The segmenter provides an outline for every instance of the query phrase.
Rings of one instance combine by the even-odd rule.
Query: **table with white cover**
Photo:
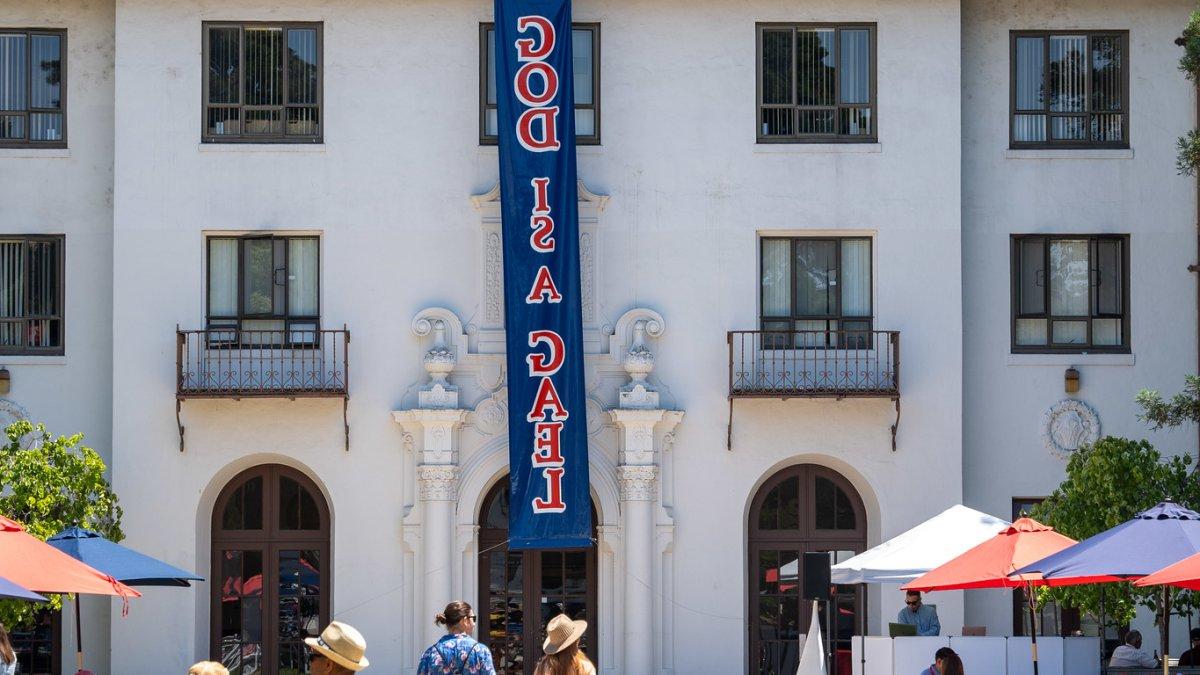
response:
[[[950,646],[962,658],[965,672],[975,675],[1032,675],[1031,640],[1027,637],[947,636],[927,637],[906,637],[854,636],[852,644],[853,675],[918,675],[934,661],[934,653],[941,647]],[[1039,675],[1094,675],[1100,671],[1099,637],[1038,637]]]

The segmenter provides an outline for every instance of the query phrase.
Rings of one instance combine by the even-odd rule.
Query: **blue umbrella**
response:
[[[191,581],[203,581],[202,577],[175,567],[106,539],[96,532],[77,527],[70,527],[48,539],[47,543],[74,558],[130,586],[166,586],[189,587]],[[77,665],[79,670],[83,670],[79,601],[78,595],[75,602],[77,651]]]
[[[4,598],[24,600],[39,602],[48,602],[47,598],[28,590],[21,586],[5,578],[0,577],[0,598]]]

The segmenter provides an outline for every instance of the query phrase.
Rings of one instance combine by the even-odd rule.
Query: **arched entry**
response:
[[[807,552],[832,552],[840,560],[866,549],[866,518],[862,500],[851,484],[835,471],[816,465],[797,465],[782,470],[766,481],[756,494],[751,505],[748,524],[749,672],[756,675],[794,675],[798,666],[800,634],[809,632],[812,606],[800,597],[803,584],[803,554]],[[837,585],[832,635],[835,657],[831,673],[849,672],[850,639],[860,624],[864,603],[857,585]],[[821,613],[822,631],[827,633],[828,619],[823,604]]]
[[[215,503],[212,526],[211,609],[211,658],[223,663],[232,672],[259,675],[275,675],[305,672],[307,668],[303,638],[317,635],[329,619],[331,565],[330,554],[330,523],[328,506],[317,487],[302,473],[281,465],[262,465],[240,473],[223,489]]]
[[[584,652],[599,666],[597,643],[597,581],[595,548],[569,550],[511,551],[507,549],[508,529],[509,481],[506,476],[492,488],[483,502],[479,519],[480,528],[478,638],[490,647],[498,675],[530,675],[540,655],[547,622],[560,612],[588,622],[588,629],[580,643]],[[596,512],[592,506],[593,540],[595,536]]]

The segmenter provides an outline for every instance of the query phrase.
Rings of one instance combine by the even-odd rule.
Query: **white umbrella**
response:
[[[949,561],[995,535],[1011,523],[962,505],[955,505],[930,519],[895,537],[863,553],[831,567],[831,582],[837,584],[882,583],[902,583],[912,580]]]

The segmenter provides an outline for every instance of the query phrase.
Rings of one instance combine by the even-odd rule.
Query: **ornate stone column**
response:
[[[457,432],[469,411],[458,408],[458,389],[447,380],[456,365],[456,356],[446,343],[446,326],[443,320],[418,317],[413,330],[419,335],[433,334],[433,344],[424,357],[424,366],[432,379],[418,391],[418,408],[393,412],[394,418],[404,428],[406,448],[418,454],[415,473],[417,504],[420,508],[422,569],[416,587],[422,598],[417,600],[418,613],[417,622],[427,634],[424,642],[429,645],[444,632],[432,624],[432,619],[453,597],[454,511],[458,496]]]

